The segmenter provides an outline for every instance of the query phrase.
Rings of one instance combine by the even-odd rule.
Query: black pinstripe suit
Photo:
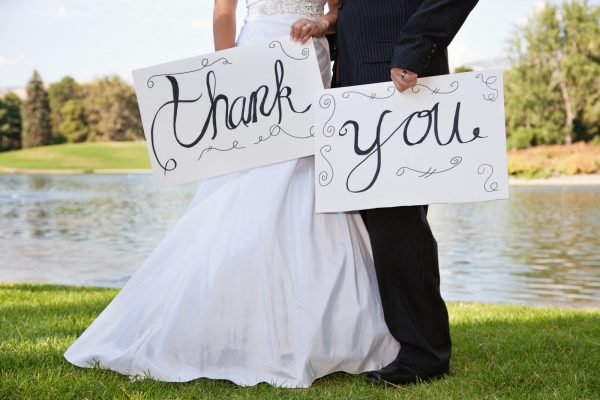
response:
[[[415,206],[364,210],[362,214],[370,234],[381,297],[386,321],[391,332],[401,344],[401,355],[425,369],[434,370],[449,363],[451,350],[448,316],[445,304],[440,294],[437,244],[427,221],[427,206]],[[449,73],[446,48],[478,0],[340,0],[336,36],[337,64],[339,68],[336,77],[340,86],[345,86],[390,81],[390,67],[406,68],[422,77]]]

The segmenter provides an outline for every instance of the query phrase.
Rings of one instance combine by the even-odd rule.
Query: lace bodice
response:
[[[305,16],[318,17],[324,15],[324,7],[327,0],[246,0],[247,2],[248,15],[259,14],[265,15],[286,14],[295,14]]]

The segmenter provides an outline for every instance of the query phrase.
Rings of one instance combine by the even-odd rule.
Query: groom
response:
[[[374,209],[361,211],[371,239],[376,271],[385,319],[391,333],[401,343],[401,349],[396,359],[385,368],[367,373],[367,377],[371,382],[382,385],[412,383],[441,377],[448,373],[451,350],[448,315],[445,304],[440,294],[437,244],[427,221],[427,205],[417,206]],[[367,84],[392,80],[399,91],[403,91],[415,84],[418,76],[429,76],[449,73],[447,47],[478,0],[340,0],[336,30],[337,52],[334,81],[339,86]]]

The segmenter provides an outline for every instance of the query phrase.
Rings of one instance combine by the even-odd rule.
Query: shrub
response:
[[[539,137],[539,129],[534,128],[518,127],[508,136],[507,141],[507,147],[510,149],[522,149],[530,147],[536,143],[536,138]]]

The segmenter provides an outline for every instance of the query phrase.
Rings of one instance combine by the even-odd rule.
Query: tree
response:
[[[59,130],[65,139],[70,143],[79,142],[83,142],[87,140],[90,131],[87,120],[85,109],[81,101],[72,99],[66,101],[61,110],[61,125],[59,126]]]
[[[136,97],[132,87],[123,81],[117,76],[103,78],[84,86],[85,95],[84,104],[90,126],[90,140],[113,140],[118,141],[139,139],[143,137],[140,115]]]
[[[0,151],[14,150],[21,148],[21,133],[22,129],[21,112],[21,105],[22,103],[18,96],[12,93],[8,93],[2,98],[0,98]]]
[[[51,132],[50,112],[48,96],[38,72],[34,71],[32,78],[26,88],[27,99],[23,102],[22,111],[23,124],[22,141],[23,148],[45,145],[50,142]]]
[[[560,88],[564,98],[571,97],[571,111],[573,118],[571,125],[574,139],[592,139],[598,132],[600,125],[599,105],[600,99],[600,5],[590,6],[587,1],[574,1],[564,4],[562,8],[564,53],[568,56],[562,58],[563,81],[571,83],[571,85]]]
[[[569,143],[577,139],[589,139],[597,133],[600,117],[597,106],[600,95],[600,6],[591,6],[587,0],[572,0],[556,6],[546,2],[543,8],[532,16],[525,25],[515,32],[511,41],[511,55],[515,66],[506,76],[507,125],[510,135],[517,131],[532,138],[532,142],[549,143]]]
[[[72,78],[67,76],[60,81],[52,84],[49,86],[48,93],[49,103],[51,112],[52,134],[51,142],[58,143],[65,141],[67,139],[64,132],[60,131],[60,127],[63,122],[62,111],[64,105],[70,100],[81,100],[82,96],[82,90],[78,83]]]
[[[564,138],[562,131],[564,120],[564,112],[560,92],[547,83],[551,75],[551,71],[543,68],[538,70],[537,75],[531,74],[527,65],[517,65],[505,73],[505,86],[506,94],[505,99],[507,130],[509,135],[508,140],[508,146],[520,148],[532,145],[562,143]]]

